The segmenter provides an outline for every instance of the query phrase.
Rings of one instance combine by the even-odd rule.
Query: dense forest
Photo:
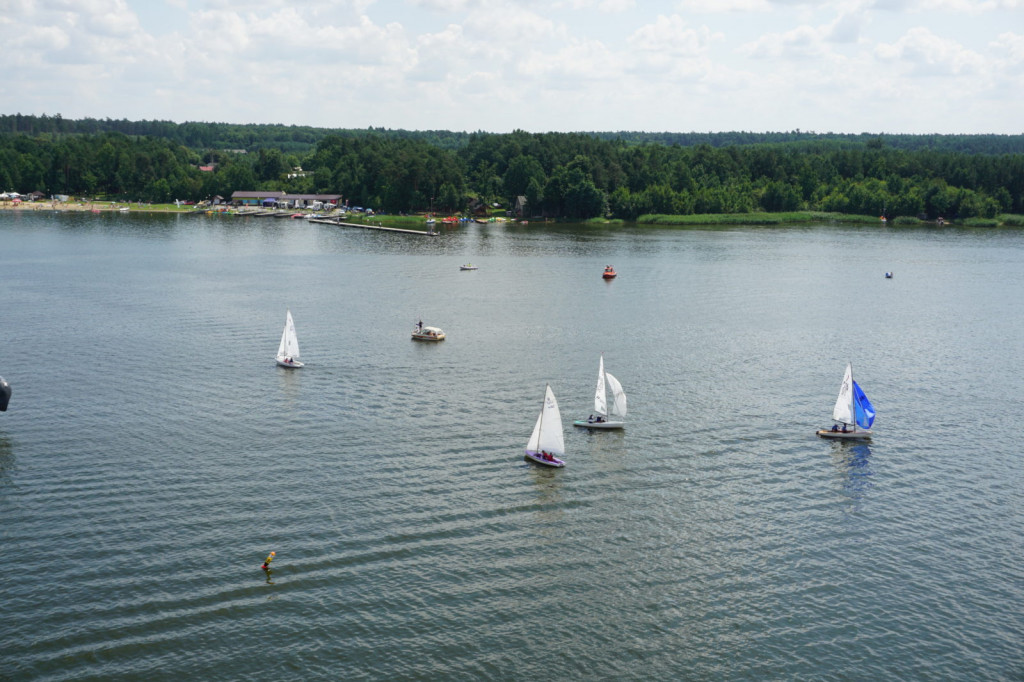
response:
[[[293,193],[341,193],[349,203],[388,212],[461,211],[471,199],[510,205],[519,195],[527,198],[529,214],[577,219],[606,216],[631,220],[645,214],[741,213],[810,210],[869,215],[986,218],[1009,213],[1024,213],[1024,135],[851,135],[794,131],[786,133],[524,133],[327,129],[296,126],[81,119],[16,115],[0,115],[0,190],[162,202],[227,197],[235,190],[283,190]]]

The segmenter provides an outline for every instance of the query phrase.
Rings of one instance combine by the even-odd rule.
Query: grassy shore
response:
[[[21,202],[17,203],[9,202],[0,202],[0,210],[31,211],[117,211],[126,207],[131,211],[150,212],[171,212],[188,213],[196,210],[194,206],[176,206],[172,204],[145,204],[126,202],[110,202],[106,201],[86,202],[59,202],[53,201]]]
[[[702,226],[727,225],[762,225],[766,226],[818,222],[836,222],[860,224],[880,224],[879,216],[852,215],[809,211],[799,211],[797,212],[769,213],[707,214],[681,215],[646,214],[639,217],[636,223],[646,225],[698,225]]]
[[[878,216],[857,215],[810,211],[777,213],[703,214],[685,215],[646,214],[639,217],[635,224],[649,226],[770,226],[828,222],[833,223],[875,225],[882,224]],[[33,211],[47,210],[66,211],[118,211],[126,207],[130,212],[191,213],[205,210],[194,206],[104,201],[88,202],[61,202],[49,201],[13,203],[0,201],[0,210]],[[359,213],[348,213],[344,222],[429,231],[424,215],[367,215]],[[947,220],[946,224],[974,227],[1024,227],[1024,215],[1003,214],[993,218],[971,218],[963,220]],[[620,219],[592,218],[582,222],[590,226],[628,226],[631,222]],[[889,221],[889,225],[904,226],[935,224],[915,217],[901,216]],[[537,219],[529,224],[540,226],[548,222],[562,222]],[[438,219],[432,229],[438,230],[447,227]],[[213,210],[229,208],[221,205]]]

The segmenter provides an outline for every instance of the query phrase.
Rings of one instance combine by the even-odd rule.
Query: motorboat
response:
[[[423,326],[421,322],[414,329],[412,333],[412,339],[415,340],[436,342],[443,341],[446,337],[445,332],[438,327],[428,326]]]

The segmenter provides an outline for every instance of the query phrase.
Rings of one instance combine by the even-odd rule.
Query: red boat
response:
[[[608,265],[605,269],[603,275],[603,279],[612,279],[616,277],[617,273],[611,265]]]

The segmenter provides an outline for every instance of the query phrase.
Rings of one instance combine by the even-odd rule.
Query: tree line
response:
[[[0,189],[160,202],[228,197],[234,190],[282,190],[295,193],[341,193],[349,203],[387,212],[461,211],[470,200],[511,205],[519,196],[526,197],[528,214],[577,219],[605,216],[633,220],[646,213],[673,215],[811,210],[869,215],[982,218],[1024,213],[1024,136],[960,136],[820,135],[802,132],[690,134],[650,133],[509,133],[322,129],[288,126],[80,120],[0,115]]]

